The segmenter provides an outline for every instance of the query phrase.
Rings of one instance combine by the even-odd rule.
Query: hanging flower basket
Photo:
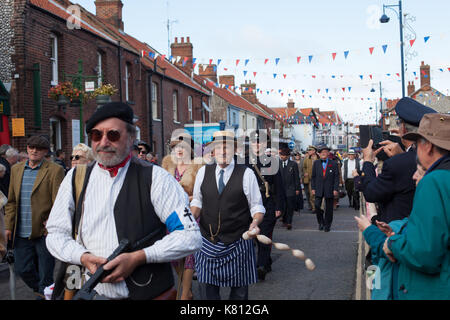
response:
[[[111,102],[112,100],[110,95],[97,95],[96,98],[96,102],[98,106],[103,105]]]
[[[70,103],[70,99],[67,97],[63,95],[59,95],[57,101],[57,105],[61,107],[62,106],[68,105]]]
[[[81,105],[81,100],[78,98],[74,98],[76,99],[72,99],[70,102],[70,106],[73,107],[80,107]]]
[[[95,98],[98,106],[99,107],[112,101],[111,96],[117,93],[118,91],[113,85],[109,84],[105,84],[94,90],[90,96],[90,98]]]

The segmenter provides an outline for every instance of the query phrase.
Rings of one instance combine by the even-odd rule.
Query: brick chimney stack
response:
[[[207,65],[200,64],[199,67],[199,75],[204,78],[206,78],[214,82],[215,83],[217,83],[217,67],[215,64],[211,64]]]
[[[421,77],[421,88],[428,87],[432,86],[431,85],[430,72],[430,66],[424,64],[424,61],[422,61],[420,69]],[[426,89],[424,90],[428,90],[430,89]]]
[[[295,101],[294,103],[293,99],[289,99],[287,105],[288,108],[295,108]]]
[[[224,85],[228,85],[229,87],[230,90],[231,88],[234,92],[235,80],[235,79],[234,75],[222,75],[224,76],[219,76],[219,84]],[[233,90],[232,88],[233,86]]]
[[[241,96],[251,103],[257,103],[258,101],[256,94],[256,83],[252,83],[251,80],[247,81],[246,79],[245,84],[241,84]]]
[[[124,24],[122,20],[122,12],[123,4],[121,0],[95,0],[96,12],[96,16],[102,20],[113,25],[121,30],[124,30]]]
[[[193,46],[190,42],[190,38],[188,36],[185,43],[184,38],[185,37],[181,37],[181,42],[178,42],[178,38],[175,38],[175,42],[171,44],[171,54],[174,58],[181,57],[175,64],[177,66],[186,73],[191,76],[193,64]]]
[[[416,91],[415,88],[414,81],[408,81],[407,91],[407,95],[410,96]]]

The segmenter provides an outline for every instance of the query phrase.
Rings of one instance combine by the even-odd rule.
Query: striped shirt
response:
[[[29,165],[29,161],[27,161],[25,165],[22,179],[20,195],[20,211],[18,223],[18,236],[24,238],[29,238],[32,232],[32,217],[31,196],[33,188],[38,172],[42,165],[43,161],[35,168],[31,168]]]
[[[102,169],[96,163],[92,171],[86,191],[83,217],[80,223],[79,236],[75,242],[72,238],[72,219],[74,212],[74,204],[72,192],[72,178],[73,170],[69,171],[60,187],[46,227],[48,231],[46,243],[51,254],[60,260],[74,264],[81,265],[80,259],[83,253],[89,252],[100,257],[108,257],[118,245],[118,240],[114,216],[114,206],[129,167],[130,160],[124,167],[120,168],[116,177],[111,177],[108,171]],[[149,247],[143,249],[146,255],[147,263],[155,263],[168,262],[182,258],[197,251],[201,248],[201,234],[197,223],[193,218],[185,213],[185,209],[190,207],[187,195],[177,181],[168,172],[157,166],[153,166],[151,193],[151,201],[158,217],[167,227],[170,233]],[[123,281],[116,284],[98,284],[95,289],[98,293],[112,299],[127,298],[129,294],[127,284]]]

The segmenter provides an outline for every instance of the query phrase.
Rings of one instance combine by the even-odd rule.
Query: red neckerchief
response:
[[[117,176],[119,169],[125,166],[128,161],[129,161],[131,157],[131,153],[130,153],[125,160],[124,160],[119,164],[115,166],[111,167],[107,167],[99,163],[100,168],[101,168],[108,171],[112,177],[113,177]]]

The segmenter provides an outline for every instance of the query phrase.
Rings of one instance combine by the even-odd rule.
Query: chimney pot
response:
[[[178,39],[179,38],[175,37],[175,43],[178,43]]]
[[[184,43],[184,37],[181,37],[181,43]]]
[[[190,43],[190,37],[187,37],[187,43]]]

